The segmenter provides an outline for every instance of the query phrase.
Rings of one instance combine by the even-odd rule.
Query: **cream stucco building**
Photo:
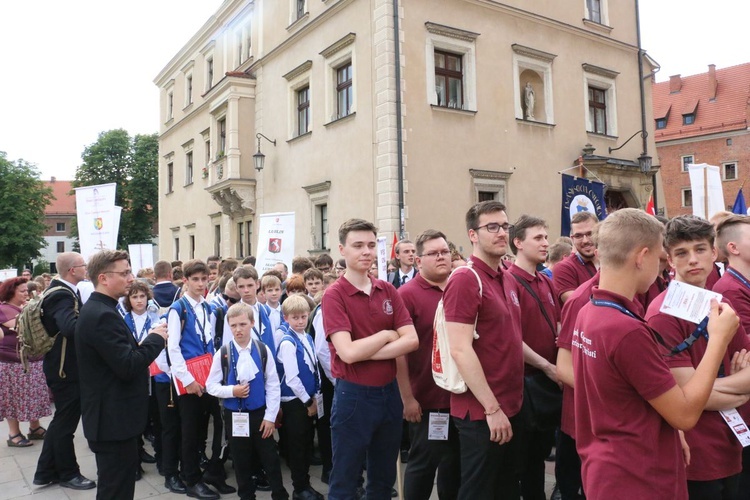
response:
[[[528,0],[227,0],[154,79],[161,92],[160,166],[160,258],[204,258],[211,254],[240,257],[255,253],[257,214],[277,212],[296,212],[296,254],[311,255],[329,248],[337,255],[336,229],[346,218],[359,217],[374,221],[389,240],[402,228],[412,238],[427,227],[441,229],[458,245],[467,248],[463,219],[466,209],[477,200],[498,199],[506,203],[511,220],[526,212],[547,218],[552,236],[560,233],[561,172],[582,158],[585,167],[609,186],[608,202],[614,206],[645,207],[659,167],[642,171],[637,160],[645,152],[655,156],[650,84],[645,85],[646,120],[642,120],[635,2],[580,0],[564,3]],[[257,172],[252,159],[259,147],[265,157],[264,169]],[[644,78],[656,68],[654,61],[642,55]],[[608,153],[642,130],[645,122],[648,139],[636,137],[619,150]],[[527,83],[533,91],[533,99],[525,98]],[[401,41],[398,55],[394,41],[396,31]]]

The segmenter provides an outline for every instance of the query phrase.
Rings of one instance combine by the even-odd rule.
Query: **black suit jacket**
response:
[[[401,285],[399,270],[398,270],[388,275],[388,280],[397,290]],[[416,265],[414,266],[409,274],[410,280],[416,277],[417,271]]]
[[[165,346],[165,342],[159,335],[150,334],[138,345],[123,319],[116,310],[117,300],[94,291],[82,309],[76,327],[76,346],[80,377],[81,408],[84,434],[87,439],[94,441],[120,441],[135,437],[143,432],[146,424],[148,405],[148,367]]]
[[[47,332],[52,334],[59,333],[52,348],[44,357],[43,367],[47,382],[51,384],[63,381],[68,382],[77,382],[79,378],[75,347],[75,331],[77,319],[75,312],[75,301],[78,301],[78,310],[80,311],[83,305],[80,298],[76,299],[71,293],[62,290],[45,297],[42,306],[42,322]],[[63,368],[66,378],[62,380],[59,375],[62,352],[62,339],[67,337],[67,344]],[[69,286],[57,279],[53,279],[48,287]]]

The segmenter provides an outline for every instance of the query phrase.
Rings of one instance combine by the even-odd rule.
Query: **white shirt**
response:
[[[398,272],[399,280],[401,284],[405,284],[409,282],[413,277],[415,274],[415,268],[411,267],[413,268],[407,273],[403,273],[401,269],[399,268]]]
[[[79,282],[76,287],[71,287],[75,290],[77,289],[81,295],[82,303],[86,303],[91,294],[95,290],[93,283],[87,280]],[[69,283],[61,279],[60,280],[71,286]]]
[[[315,340],[316,353],[320,366],[323,370],[327,378],[335,384],[336,379],[332,376],[331,369],[331,359],[330,348],[326,339],[323,323],[322,306],[314,316],[312,322],[315,332],[314,342]]]
[[[278,414],[280,403],[280,384],[275,364],[271,352],[266,345],[267,359],[265,374],[265,394],[266,408],[264,416],[264,420],[274,422]],[[206,389],[208,393],[216,397],[224,399],[233,398],[233,386],[227,386],[223,385],[223,375],[221,365],[221,353],[217,352],[214,356],[212,364],[206,384]],[[243,367],[244,361],[249,358],[252,361],[250,350],[252,343],[248,343],[248,347],[243,349],[232,339],[232,342],[239,354],[237,366],[238,371],[238,375],[241,379],[240,371]],[[247,356],[243,357],[243,350]]]
[[[285,402],[298,399],[305,404],[310,398],[299,376],[299,370],[296,353],[296,344],[289,342],[284,342],[278,345],[277,357],[284,367],[284,376],[286,385],[291,389],[295,396],[282,396],[281,401]],[[303,359],[311,371],[315,374],[316,361],[310,358],[314,355],[314,348],[309,339],[308,335],[298,333],[290,329],[289,335],[295,335],[302,341],[304,352]]]
[[[271,326],[272,332],[276,332],[280,326],[281,322],[281,304],[278,305],[276,309],[266,304],[269,311],[269,319]]]
[[[175,309],[170,309],[168,316],[168,338],[167,345],[173,375],[186,387],[190,384],[195,381],[194,377],[188,372],[181,348],[180,343],[182,336],[182,327],[179,313]],[[197,302],[186,294],[185,298],[190,306],[193,310],[196,318],[196,322],[194,328],[198,335],[201,335],[201,329],[198,325],[204,325],[203,342],[208,343],[213,341],[213,333],[215,325],[215,316],[209,313],[209,318],[205,318],[205,309],[201,304],[205,301],[201,296]]]
[[[146,337],[148,332],[143,332],[143,328],[148,318],[147,312],[145,312],[141,315],[137,315],[135,312],[131,311],[131,315],[135,326],[135,331],[134,336],[135,340],[139,343]],[[143,333],[143,337],[139,340],[139,336]]]

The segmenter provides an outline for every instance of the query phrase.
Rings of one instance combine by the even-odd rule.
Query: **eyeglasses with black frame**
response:
[[[236,299],[225,294],[222,294],[222,297],[230,304],[235,304],[239,302],[240,300],[241,299]]]
[[[511,230],[513,226],[508,223],[501,224],[497,223],[489,223],[475,228],[473,229],[476,231],[483,228],[487,230],[487,232],[492,233],[499,233],[501,228],[506,234]]]
[[[102,273],[105,274],[117,274],[124,278],[126,278],[133,275],[132,270],[133,269],[128,269],[124,271],[106,271]]]
[[[451,255],[451,251],[449,250],[443,250],[441,251],[434,251],[421,254],[420,257],[438,258],[439,257],[443,258],[447,258]]]

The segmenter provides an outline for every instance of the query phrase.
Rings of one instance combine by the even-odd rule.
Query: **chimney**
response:
[[[56,182],[56,178],[55,176],[51,176],[51,178],[50,182],[52,183]]]
[[[680,91],[681,89],[681,76],[682,75],[678,74],[676,75],[670,76],[670,93],[676,93]]]
[[[709,100],[715,100],[716,98],[717,85],[716,74],[716,66],[713,64],[708,64],[708,80]]]

